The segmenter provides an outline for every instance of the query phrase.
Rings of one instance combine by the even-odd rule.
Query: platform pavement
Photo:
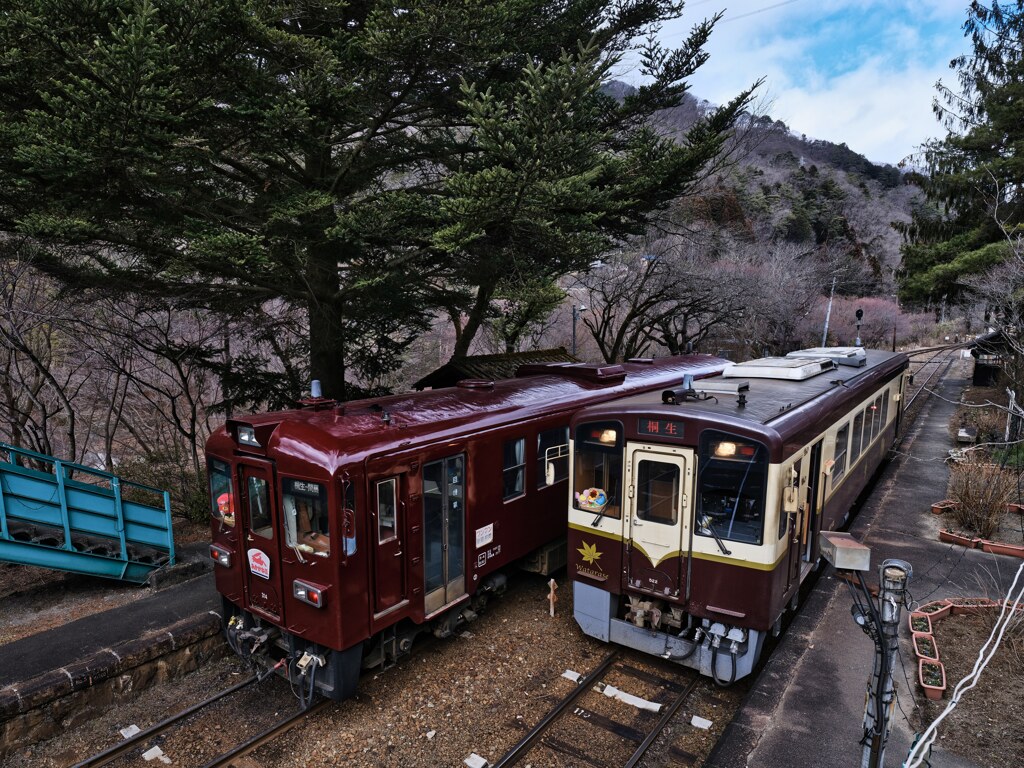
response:
[[[705,768],[790,768],[828,768],[861,765],[863,712],[867,682],[874,655],[874,643],[852,622],[850,593],[829,566],[809,595],[708,761]],[[939,542],[939,519],[930,513],[930,503],[944,497],[949,472],[944,460],[952,444],[947,428],[962,391],[969,384],[960,365],[955,365],[936,389],[941,398],[930,397],[909,429],[900,454],[885,468],[873,494],[864,503],[849,532],[872,548],[872,571],[866,581],[877,584],[877,566],[887,558],[909,561],[914,571],[908,587],[913,599],[920,602],[952,596],[972,596],[1006,590],[1021,561]],[[895,671],[899,703],[885,757],[885,766],[902,766],[915,736],[900,708],[909,716],[914,705],[908,682],[915,686],[916,668],[906,656],[906,625],[901,621],[901,660],[897,659]],[[935,747],[931,765],[958,768],[975,765]],[[980,688],[968,695],[983,693],[984,676]]]
[[[133,676],[141,666],[199,643],[219,633],[221,626],[221,602],[210,571],[206,545],[182,548],[179,564],[161,574],[153,594],[123,606],[91,615],[10,643],[0,645],[0,732],[12,738],[12,723],[26,714],[104,681],[124,675]],[[0,744],[0,756],[8,745]],[[178,584],[177,578],[189,579]]]

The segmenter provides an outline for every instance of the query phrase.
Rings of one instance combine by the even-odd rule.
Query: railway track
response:
[[[255,676],[251,676],[149,727],[109,748],[75,764],[72,768],[98,768],[122,762],[129,765],[129,760],[136,758],[173,736],[175,729],[186,729],[198,718],[209,718],[211,710],[223,707],[229,698],[246,690],[260,680]],[[201,764],[201,768],[227,768],[236,760],[285,733],[309,717],[332,703],[329,699],[321,699],[305,709],[299,710],[277,720],[267,727],[211,759],[207,756]],[[174,759],[174,765],[190,765],[189,759]]]
[[[531,764],[550,764],[550,758],[602,768],[617,766],[632,768],[637,765],[701,683],[701,678],[693,671],[682,667],[669,669],[664,665],[657,665],[657,672],[649,669],[657,664],[648,656],[637,662],[631,653],[616,648],[595,668],[577,680],[577,687],[554,706],[519,742],[494,764],[492,768],[507,768],[517,764],[529,754]],[[615,693],[627,688],[643,692],[643,696],[631,694],[616,698]],[[549,752],[548,757],[541,758],[541,751]],[[680,755],[682,762],[686,762],[687,755]]]
[[[909,412],[922,393],[926,391],[931,384],[946,373],[958,357],[962,345],[954,347],[947,346],[920,350],[910,353],[911,359],[911,367],[914,378],[913,391],[907,399],[904,408],[905,414]],[[913,358],[927,354],[932,354],[929,358],[922,361]]]

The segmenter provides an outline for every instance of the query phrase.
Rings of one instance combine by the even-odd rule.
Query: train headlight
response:
[[[722,441],[714,444],[714,455],[718,457],[734,457],[737,453],[737,446],[736,442]]]
[[[251,447],[260,448],[261,446],[256,437],[255,430],[252,426],[244,425],[239,425],[237,429],[237,439],[240,444]]]
[[[230,568],[231,564],[231,555],[230,551],[216,544],[210,544],[210,557],[219,565]]]
[[[300,580],[293,581],[293,597],[317,608],[322,608],[324,605],[324,599],[322,589],[307,582]]]

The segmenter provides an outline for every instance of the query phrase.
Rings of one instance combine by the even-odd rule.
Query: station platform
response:
[[[795,765],[823,767],[860,765],[865,694],[874,656],[874,644],[852,620],[850,593],[829,565],[825,569],[757,679],[741,709],[706,762],[706,768],[788,768]],[[914,601],[921,602],[955,596],[978,596],[980,583],[1007,590],[1020,561],[938,541],[939,517],[930,514],[930,504],[944,497],[949,475],[945,459],[953,445],[948,428],[961,393],[971,382],[956,363],[937,387],[940,398],[930,397],[910,426],[900,452],[883,470],[881,478],[857,515],[849,532],[872,549],[872,571],[864,575],[868,584],[878,584],[878,566],[888,558],[906,560],[914,570],[907,587]],[[897,706],[885,755],[885,766],[901,766],[909,753],[915,734]],[[909,691],[897,658],[895,675],[899,702],[909,715],[915,691]],[[932,753],[932,764],[950,768],[974,765],[941,749],[938,743]],[[902,612],[900,638],[908,635]]]
[[[120,607],[100,612],[0,646],[0,759],[6,750],[28,741],[49,736],[51,727],[59,727],[61,719],[92,696],[115,697],[122,691],[141,688],[158,675],[173,676],[175,664],[187,669],[198,654],[207,654],[219,643],[221,602],[212,577],[206,544],[183,548],[179,564],[161,574],[149,595]],[[162,661],[164,670],[155,670],[150,662]]]

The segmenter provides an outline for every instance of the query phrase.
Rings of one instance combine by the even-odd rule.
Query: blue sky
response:
[[[784,122],[796,133],[845,144],[876,162],[898,163],[926,140],[944,135],[930,110],[937,79],[955,85],[955,73],[948,67],[950,59],[970,49],[961,29],[968,0],[731,0],[688,0],[682,19],[664,27],[661,37],[667,45],[682,39],[694,23],[724,8],[726,13],[712,34],[707,50],[712,56],[690,81],[693,95],[720,104],[760,77],[767,77],[761,93],[761,110]]]

